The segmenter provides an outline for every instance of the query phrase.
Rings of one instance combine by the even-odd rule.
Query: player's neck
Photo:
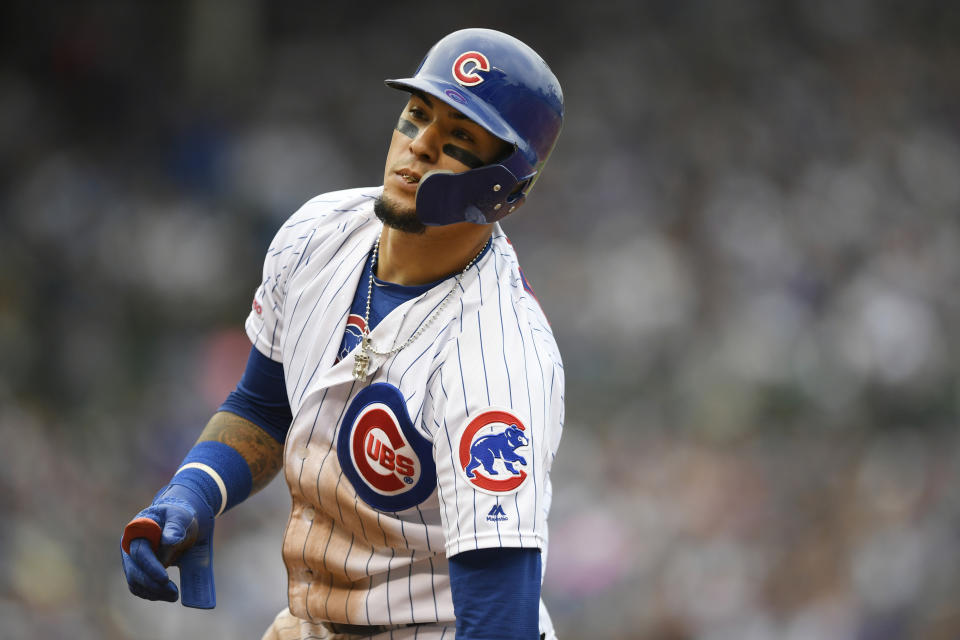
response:
[[[380,250],[376,274],[379,279],[407,286],[427,284],[461,272],[466,266],[484,247],[492,232],[492,225],[476,225],[469,222],[441,227],[431,227],[423,234],[412,234],[384,227],[380,242]]]

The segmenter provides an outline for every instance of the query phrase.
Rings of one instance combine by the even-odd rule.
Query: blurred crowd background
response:
[[[555,468],[551,543],[544,595],[562,637],[670,640],[942,640],[960,638],[960,300],[960,9],[954,2],[849,0],[685,0],[533,3],[487,2],[344,3],[250,0],[63,2],[8,0],[0,14],[0,639],[257,638],[286,600],[280,545],[288,504],[282,480],[219,520],[215,548],[219,606],[211,613],[137,600],[126,591],[117,550],[121,528],[167,479],[241,372],[248,348],[242,327],[270,237],[299,204],[328,189],[379,184],[390,132],[404,99],[380,81],[411,73],[433,41],[464,25],[500,28],[528,42],[547,59],[565,87],[567,118],[559,145],[523,212],[503,222],[555,330],[567,371],[567,422]]]

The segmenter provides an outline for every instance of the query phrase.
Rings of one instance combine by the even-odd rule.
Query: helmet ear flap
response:
[[[525,192],[517,186],[529,182],[530,177],[519,181],[503,164],[490,165],[460,173],[433,170],[420,179],[416,195],[416,209],[418,218],[426,225],[443,225],[466,221],[478,224],[490,224],[513,212],[525,198]]]
[[[506,198],[506,203],[511,204],[516,204],[520,201],[525,198],[526,192],[531,182],[529,178],[518,183],[511,191]]]

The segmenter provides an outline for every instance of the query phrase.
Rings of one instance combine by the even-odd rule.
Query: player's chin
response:
[[[417,218],[415,207],[402,207],[385,194],[374,201],[374,211],[378,219],[386,226],[399,231],[415,234],[424,234],[427,227]]]

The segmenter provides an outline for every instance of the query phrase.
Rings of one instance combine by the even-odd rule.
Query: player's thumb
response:
[[[190,544],[196,539],[198,527],[197,519],[186,509],[168,508],[161,536],[161,546],[177,548]]]

